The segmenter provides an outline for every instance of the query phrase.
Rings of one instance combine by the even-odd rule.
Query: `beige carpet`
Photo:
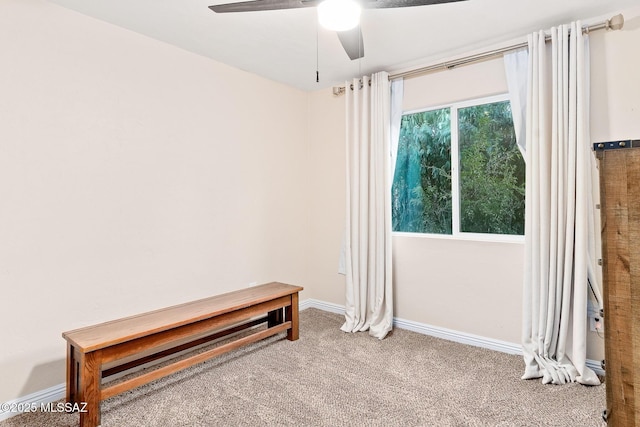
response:
[[[339,331],[343,318],[338,315],[308,308],[300,313],[300,340],[292,343],[278,335],[102,402],[102,427],[189,426],[577,426],[605,426],[600,414],[605,407],[605,386],[591,387],[574,384],[562,386],[542,385],[539,380],[522,381],[523,358],[450,342],[399,329],[382,342],[364,333],[348,334]],[[0,427],[28,426],[32,427],[77,426],[78,414],[57,414],[36,412],[15,417],[0,423]]]

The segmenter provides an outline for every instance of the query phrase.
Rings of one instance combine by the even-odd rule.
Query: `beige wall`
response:
[[[519,342],[520,331],[521,287],[523,247],[522,243],[489,243],[395,235],[393,241],[394,255],[395,315],[403,319],[512,342]],[[312,93],[310,97],[310,161],[312,198],[310,212],[310,239],[311,243],[308,297],[344,305],[344,277],[337,274],[339,250],[343,233],[345,205],[344,99],[333,97],[328,90]],[[404,110],[412,110],[470,98],[505,93],[507,89],[501,59],[445,72],[405,80]]]
[[[65,345],[60,333],[66,330],[245,287],[250,283],[276,280],[303,284],[306,273],[307,196],[307,94],[38,0],[4,0],[0,2],[0,224],[0,322],[3,329],[0,356],[0,403],[64,382]]]
[[[521,290],[523,263],[523,243],[486,242],[397,234],[394,238],[394,275],[396,287],[396,316],[402,318],[435,326],[510,342],[520,342]],[[507,89],[503,63],[501,58],[468,66],[405,80],[405,94],[403,107],[405,111],[437,106],[450,102],[507,93]]]
[[[640,7],[624,11],[625,25],[621,31],[595,32],[590,37],[591,77],[591,142],[599,142],[628,139],[640,139],[640,79],[636,70],[640,67],[640,58],[637,53],[640,45]],[[603,340],[592,333],[588,338],[588,357],[595,360],[604,359],[604,351]]]
[[[307,280],[308,288],[307,297],[335,304],[344,305],[344,276],[338,274],[339,262],[339,253],[344,233],[344,221],[346,210],[346,154],[344,142],[345,132],[345,120],[344,97],[334,97],[330,89],[310,93],[309,98],[309,173],[310,178],[309,189],[309,212],[310,216],[308,236],[309,246],[309,274]]]
[[[598,142],[632,138],[636,139],[640,138],[640,79],[638,71],[640,64],[639,48],[640,44],[640,7],[624,12],[625,22],[623,29],[619,31],[599,32],[593,33],[590,38],[592,91],[591,92],[591,133],[593,142]]]
[[[523,262],[523,243],[482,242],[394,235],[394,252],[395,315],[400,318],[516,344],[520,342]],[[325,179],[329,171],[327,158],[333,158],[341,166],[344,162],[344,122],[341,117],[345,107],[326,91],[313,93],[310,99],[312,112],[311,129],[310,151],[322,154],[310,157],[310,168],[321,197],[311,210],[312,238],[316,256],[311,258],[308,296],[343,305],[344,278],[336,274],[337,253],[342,235],[344,204],[344,174],[338,166],[331,170],[331,177]],[[636,71],[640,60],[635,53],[640,42],[640,10],[624,11],[627,21],[624,30],[615,32],[594,32],[591,36],[592,89],[591,128],[593,142],[640,137],[640,83]],[[404,110],[412,110],[459,100],[506,92],[506,85],[502,61],[498,59],[474,65],[405,80]],[[603,359],[603,340],[590,332],[587,357],[594,360]],[[329,204],[334,194],[337,205]]]
[[[303,297],[344,305],[344,277],[336,273],[344,220],[344,99],[332,97],[330,89],[306,94],[38,0],[3,0],[0,4],[0,50],[3,56],[0,80],[0,323],[4,326],[0,356],[0,403],[64,382],[64,350],[61,331],[242,287],[251,282],[278,280],[304,285]],[[511,342],[519,342],[521,302],[522,245],[398,236],[394,237],[397,317]],[[620,32],[592,34],[592,133],[594,141],[640,137],[640,84],[633,70],[638,68],[639,23],[636,17]],[[424,95],[432,105],[505,90],[500,60],[407,81],[406,109],[418,108]],[[588,357],[597,359],[600,342],[594,341]]]

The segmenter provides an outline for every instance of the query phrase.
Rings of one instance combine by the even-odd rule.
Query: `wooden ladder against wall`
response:
[[[594,148],[599,161],[601,201],[603,286],[604,300],[606,392],[607,409],[603,416],[611,427],[626,426],[640,426],[640,139],[595,144]]]

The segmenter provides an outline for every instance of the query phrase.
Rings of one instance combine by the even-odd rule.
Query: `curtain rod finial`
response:
[[[606,22],[606,28],[612,30],[620,30],[624,25],[624,18],[622,14],[619,14],[614,16]]]

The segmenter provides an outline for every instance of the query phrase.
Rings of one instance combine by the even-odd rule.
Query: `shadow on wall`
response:
[[[639,29],[640,29],[640,16],[638,16],[631,19],[632,20],[625,21],[624,25],[622,29],[624,31],[635,31]]]
[[[66,359],[63,358],[37,365],[32,369],[22,388],[19,396],[24,396],[41,391],[48,388],[58,385],[65,382],[66,372]]]

